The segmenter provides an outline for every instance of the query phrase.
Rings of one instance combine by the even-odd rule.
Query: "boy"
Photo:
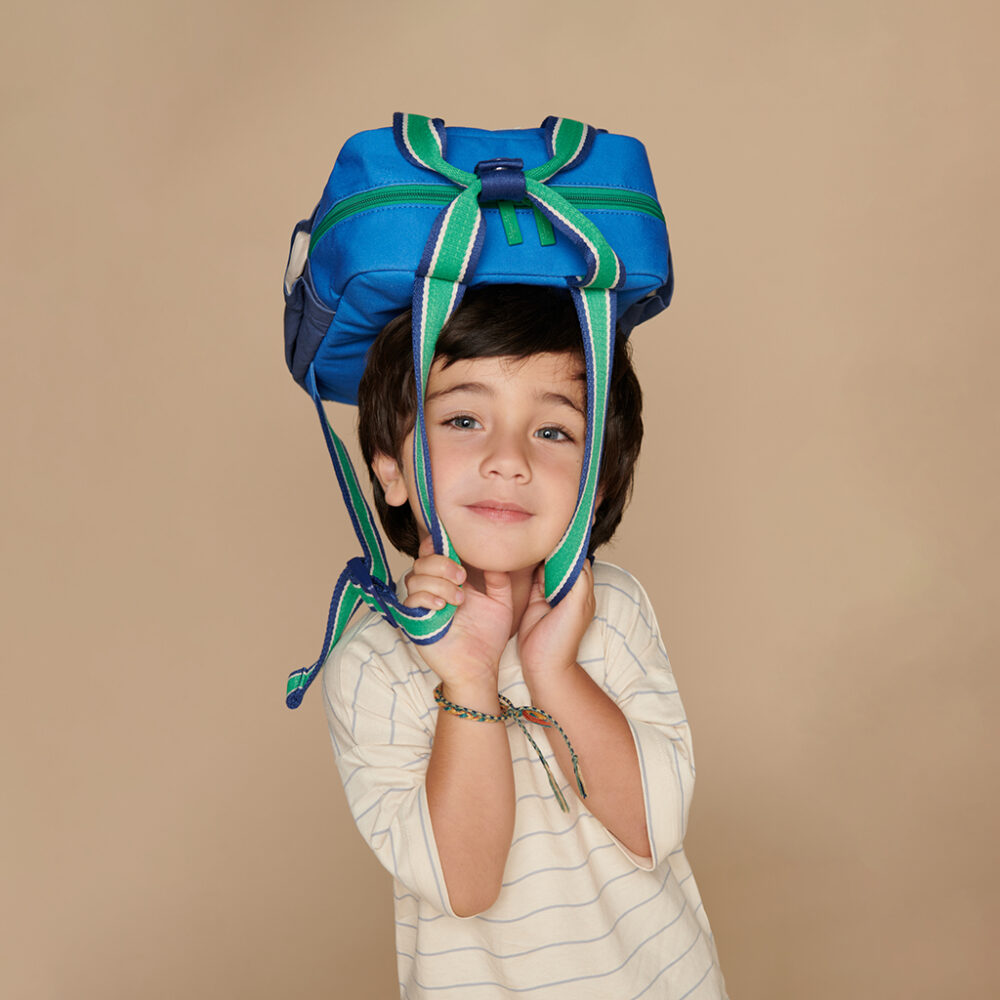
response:
[[[587,564],[570,593],[553,609],[541,595],[541,564],[558,542],[575,509],[584,454],[586,381],[578,321],[569,295],[557,289],[494,286],[471,290],[440,335],[424,401],[435,503],[463,565],[433,553],[417,504],[410,450],[416,407],[408,313],[389,324],[372,347],[359,395],[359,433],[382,522],[393,544],[416,559],[405,579],[408,607],[458,606],[448,635],[432,645],[416,646],[374,614],[367,614],[339,643],[324,673],[324,693],[338,765],[358,828],[395,879],[397,950],[401,996],[487,998],[525,993],[546,998],[725,997],[711,932],[682,846],[694,776],[689,730],[651,609],[643,590],[626,572],[604,563]],[[616,344],[592,550],[612,537],[627,500],[642,434],[640,391],[621,337]],[[558,721],[578,759],[587,797],[581,797],[570,750],[557,733],[531,726],[568,806],[564,813],[523,729],[503,724],[501,696],[518,706],[533,705]]]

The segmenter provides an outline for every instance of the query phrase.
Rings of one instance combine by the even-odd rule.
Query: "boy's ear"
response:
[[[372,463],[372,469],[384,492],[386,503],[390,506],[402,506],[408,502],[408,497],[405,480],[398,462],[394,459],[382,453],[376,453]]]

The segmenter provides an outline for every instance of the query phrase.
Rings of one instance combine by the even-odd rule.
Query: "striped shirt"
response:
[[[516,805],[515,827],[499,897],[492,907],[477,916],[459,918],[450,907],[423,786],[438,712],[432,694],[438,680],[406,638],[375,614],[367,614],[343,637],[324,671],[323,687],[334,750],[350,807],[361,834],[394,878],[397,956],[401,997],[485,1000],[527,994],[551,1000],[626,1000],[630,998],[716,1000],[727,997],[710,927],[682,843],[689,813],[695,773],[690,731],[649,599],[634,577],[613,565],[594,564],[596,615],[581,641],[579,663],[623,711],[632,730],[640,766],[652,858],[638,857],[616,840],[578,798],[557,764],[545,728],[530,727],[561,786],[571,812],[561,812],[538,758],[517,726],[507,725],[514,770]],[[499,690],[517,706],[531,703],[512,638],[499,664]]]

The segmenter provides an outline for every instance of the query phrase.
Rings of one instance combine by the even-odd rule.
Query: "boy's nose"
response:
[[[508,434],[496,434],[491,437],[481,465],[481,471],[484,476],[494,475],[506,480],[530,481],[531,475],[530,463],[524,447],[516,435]]]

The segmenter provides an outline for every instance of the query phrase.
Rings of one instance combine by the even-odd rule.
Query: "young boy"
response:
[[[494,286],[471,290],[441,333],[424,400],[435,504],[463,565],[434,553],[418,507],[411,452],[416,405],[408,313],[389,324],[372,347],[359,396],[359,433],[380,516],[392,543],[416,560],[404,580],[408,607],[458,606],[449,633],[433,645],[416,645],[371,612],[345,635],[324,671],[324,693],[338,765],[358,828],[395,880],[396,939],[401,997],[491,998],[524,994],[548,998],[725,998],[713,937],[682,845],[695,775],[689,730],[652,609],[640,585],[622,569],[600,562],[585,566],[571,592],[553,609],[541,595],[542,562],[558,543],[576,507],[585,442],[586,378],[578,320],[569,295],[559,289]],[[592,550],[611,538],[627,501],[642,434],[640,392],[622,337],[616,344]],[[558,721],[575,753],[587,796],[581,797],[570,751],[557,730],[526,723],[557,780],[569,810],[564,812],[523,729],[499,720],[502,696],[516,706],[534,706]]]

